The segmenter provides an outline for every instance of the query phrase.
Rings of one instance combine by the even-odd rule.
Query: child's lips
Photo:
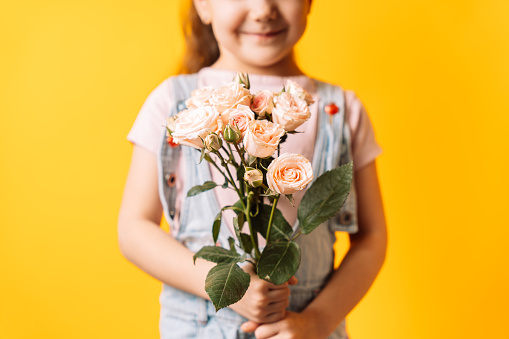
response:
[[[250,36],[262,38],[269,38],[277,36],[281,34],[286,30],[284,29],[280,29],[278,30],[274,30],[263,32],[241,32],[244,34]]]

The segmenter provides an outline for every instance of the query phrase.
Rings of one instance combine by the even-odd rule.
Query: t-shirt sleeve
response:
[[[376,141],[373,127],[365,108],[355,94],[351,91],[345,91],[346,109],[346,116],[351,132],[351,139],[353,163],[356,171],[367,165],[376,159],[376,157],[382,153],[382,149]]]
[[[129,141],[150,151],[157,155],[163,135],[165,132],[166,119],[169,115],[170,111],[173,106],[171,95],[172,90],[170,81],[168,79],[163,82],[149,95],[138,114],[134,123],[127,137]]]

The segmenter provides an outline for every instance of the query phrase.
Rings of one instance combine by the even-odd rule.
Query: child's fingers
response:
[[[296,285],[298,283],[298,279],[294,276],[292,276],[288,282],[289,285]]]
[[[259,325],[258,323],[251,321],[247,321],[241,325],[241,330],[246,333],[254,332]]]
[[[269,289],[273,290],[282,289],[286,288],[288,285],[294,285],[298,283],[298,279],[294,276],[292,276],[287,282],[280,285],[275,285],[271,283],[264,280],[262,281],[266,282],[269,287]]]
[[[280,328],[280,324],[278,323],[269,323],[265,324],[262,324],[256,328],[255,333],[256,338],[259,339],[265,339],[275,337],[279,332]]]
[[[286,289],[281,289],[269,290],[266,295],[270,302],[276,302],[287,299],[290,295],[290,291],[289,288],[284,288]]]
[[[282,313],[284,316],[284,313],[286,309],[289,305],[289,299],[287,298],[282,300],[271,302],[270,305],[269,303],[265,309],[266,312],[269,313]]]

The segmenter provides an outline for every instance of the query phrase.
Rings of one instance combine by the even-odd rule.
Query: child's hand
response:
[[[296,284],[296,278],[292,277],[289,282],[278,286],[261,279],[257,276],[253,270],[252,265],[247,265],[242,268],[251,276],[250,286],[243,298],[238,302],[230,306],[231,309],[255,323],[253,326],[257,326],[258,323],[268,323],[277,321],[283,319],[285,315],[285,311],[289,303],[288,299],[290,292],[288,284]]]
[[[314,319],[306,314],[287,311],[285,318],[279,321],[271,323],[261,324],[256,327],[256,331],[254,328],[249,328],[252,324],[249,322],[242,325],[242,330],[245,332],[255,332],[255,337],[258,339],[277,339],[281,338],[294,339],[307,339],[311,338],[315,339],[324,338],[328,338],[327,334],[322,333],[319,319]],[[244,326],[248,324],[250,326]]]

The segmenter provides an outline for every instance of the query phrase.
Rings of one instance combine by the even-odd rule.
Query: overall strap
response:
[[[350,130],[346,116],[346,110],[345,95],[343,89],[339,86],[320,81],[316,81],[319,98],[319,105],[318,109],[319,119],[313,163],[316,177],[327,171],[344,164],[349,163],[352,159]],[[336,216],[329,220],[329,225],[331,232],[342,231],[354,233],[358,230],[356,208],[356,199],[355,188],[352,182],[352,187],[349,195],[345,203]],[[338,107],[339,111],[332,116],[327,113],[325,107],[330,104],[334,104]]]
[[[313,161],[313,167],[317,177],[325,172],[338,166],[339,162],[340,152],[335,150],[340,150],[344,130],[343,128],[345,120],[345,104],[344,93],[341,87],[320,81],[316,81],[319,96],[318,119],[318,131],[316,139],[315,150]],[[330,104],[335,104],[339,110],[336,114],[330,115],[326,112],[325,107]],[[316,152],[317,149],[321,152]]]
[[[167,143],[166,130],[163,134],[161,151],[158,157],[158,166],[159,194],[165,216],[169,223],[173,226],[173,218],[175,215],[176,206],[175,202],[177,193],[176,188],[176,173],[181,146],[173,147]],[[185,108],[185,100],[191,96],[191,92],[197,87],[197,74],[181,75],[169,78],[173,92],[172,95],[173,102],[175,103],[174,107],[170,107],[169,113],[169,117],[175,115]]]

